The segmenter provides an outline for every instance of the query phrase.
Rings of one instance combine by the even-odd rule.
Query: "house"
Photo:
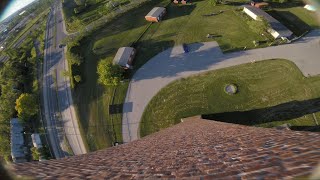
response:
[[[268,3],[263,1],[264,0],[251,0],[251,4],[250,2],[251,6],[253,6],[259,8],[263,8],[268,6],[269,4]]]
[[[17,163],[26,162],[25,151],[24,141],[23,132],[23,128],[18,119],[16,118],[14,118],[10,120],[10,124],[11,144],[11,155],[13,162]]]
[[[161,21],[161,20],[165,14],[166,13],[166,9],[163,7],[154,7],[145,17],[146,20],[152,22],[157,22]]]
[[[249,16],[255,20],[259,20],[259,17],[263,17],[270,25],[271,28],[268,29],[268,32],[276,39],[280,38],[282,39],[286,39],[290,38],[293,34],[292,31],[291,31],[277,20],[270,15],[264,11],[256,7],[245,5],[243,11]]]
[[[35,133],[31,135],[33,146],[37,148],[37,149],[42,148],[42,143],[40,137],[41,136],[37,133]]]
[[[133,62],[134,57],[136,52],[134,48],[130,47],[122,47],[120,48],[119,48],[113,60],[113,63],[116,64],[117,64],[126,69],[132,68]]]
[[[320,157],[320,138],[319,133],[302,131],[280,130],[270,128],[254,127],[203,119],[199,117],[191,117],[180,120],[181,122],[167,129],[163,129],[158,132],[144,137],[139,140],[82,155],[77,155],[59,159],[55,159],[42,163],[14,164],[11,168],[14,174],[45,179],[78,179],[85,177],[89,179],[110,179],[114,178],[121,179],[232,179],[299,179],[307,179],[317,168]],[[315,176],[309,179],[320,179]]]

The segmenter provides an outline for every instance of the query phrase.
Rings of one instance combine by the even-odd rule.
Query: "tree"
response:
[[[262,17],[259,16],[257,19],[258,20],[252,20],[248,21],[248,24],[251,29],[255,32],[259,34],[263,33],[269,29],[270,27],[269,23]]]
[[[123,78],[123,69],[118,65],[113,64],[110,62],[106,60],[101,60],[98,65],[98,69],[97,72],[99,75],[99,80],[98,78],[99,83],[100,83],[107,86],[117,86],[119,83]]]
[[[31,94],[26,93],[22,93],[19,98],[16,100],[16,104],[15,109],[16,109],[18,113],[18,117],[23,120],[26,121],[31,117],[36,114],[37,114],[38,110],[38,106],[36,98]]]
[[[34,46],[31,50],[31,58],[36,58],[37,56],[35,47]]]
[[[74,78],[77,83],[81,82],[81,80],[82,80],[80,75],[75,75]]]
[[[74,0],[75,3],[79,6],[84,5],[86,1],[87,0]]]
[[[213,6],[216,6],[219,2],[219,0],[209,0],[209,4]]]

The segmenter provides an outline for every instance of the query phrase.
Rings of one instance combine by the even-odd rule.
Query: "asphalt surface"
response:
[[[258,49],[223,54],[216,42],[198,43],[190,45],[190,53],[184,53],[182,46],[178,46],[167,50],[157,55],[150,60],[135,73],[130,83],[123,108],[122,129],[122,134],[124,143],[130,142],[139,139],[139,126],[143,112],[150,101],[160,90],[171,82],[182,78],[212,70],[258,61],[275,58],[280,58],[287,59],[295,63],[305,76],[312,76],[320,74],[320,30],[315,30],[295,43]]]
[[[70,155],[67,151],[67,147],[64,140],[66,138],[69,145],[74,155],[83,154],[87,152],[83,143],[79,129],[78,123],[73,105],[70,86],[70,82],[68,78],[63,76],[62,74],[68,67],[67,61],[65,58],[65,48],[60,48],[59,45],[66,36],[64,29],[65,27],[64,21],[62,17],[61,6],[61,2],[57,0],[48,17],[45,48],[44,56],[43,79],[43,102],[45,118],[45,122],[49,139],[53,153],[56,158],[61,158]]]

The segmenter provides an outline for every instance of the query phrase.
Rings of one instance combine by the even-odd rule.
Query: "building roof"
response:
[[[200,119],[200,117],[191,117],[174,126],[132,142],[98,151],[82,155],[74,156],[56,160],[13,165],[13,171],[20,175],[27,175],[39,178],[49,178],[56,179],[60,178],[71,179],[83,178],[86,179],[109,179],[113,178],[126,179],[133,178],[137,179],[142,178],[179,178],[212,179],[258,179],[274,179],[282,177],[308,176],[317,165],[320,159],[320,138],[319,133],[301,132],[253,127]]]
[[[113,60],[113,63],[116,64],[120,65],[121,66],[126,67],[128,63],[128,59],[129,60],[131,55],[134,50],[134,48],[130,47],[122,47],[120,48],[119,48]],[[131,65],[130,63],[129,65]]]
[[[145,16],[155,17],[159,17],[164,10],[165,12],[165,8],[163,7],[155,7]]]
[[[24,149],[24,141],[23,132],[23,128],[22,126],[17,118],[14,118],[10,120],[11,130],[11,155],[15,163],[15,159],[23,159],[25,158]]]
[[[292,35],[292,31],[291,31],[285,26],[277,20],[270,15],[264,11],[256,7],[248,5],[244,5],[244,8],[246,8],[256,15],[264,17],[269,24],[270,24],[271,28],[279,33],[280,37],[288,37]]]

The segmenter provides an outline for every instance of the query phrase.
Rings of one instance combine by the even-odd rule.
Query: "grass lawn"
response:
[[[274,17],[282,23],[291,30],[295,35],[299,36],[303,34],[305,32],[309,30],[319,28],[320,26],[320,25],[316,18],[316,14],[307,10],[300,6],[296,6],[298,7],[277,8],[276,8],[272,11],[267,12]]]
[[[314,126],[315,124],[311,113],[319,111],[320,93],[320,77],[314,77],[308,78],[304,77],[298,68],[291,62],[287,60],[268,60],[251,64],[246,64],[218,70],[176,81],[161,90],[150,102],[144,112],[140,126],[142,137],[173,125],[179,123],[181,118],[203,114],[207,114],[207,118],[223,121],[242,124],[269,127],[277,126],[285,123],[289,123],[293,126]],[[229,83],[237,84],[238,89],[238,93],[231,95],[225,93],[224,88]]]
[[[84,58],[84,62],[80,68],[82,83],[75,88],[73,93],[76,106],[83,131],[89,143],[90,150],[94,150],[104,148],[111,145],[115,140],[115,133],[117,141],[121,141],[121,113],[112,118],[108,115],[108,110],[113,94],[113,88],[101,87],[97,82],[98,77],[97,73],[97,65],[100,59],[107,59],[111,61],[119,47],[126,46],[130,46],[145,30],[149,26],[149,22],[145,21],[144,17],[153,7],[168,4],[169,0],[152,0],[142,5],[142,7],[136,8],[128,12],[109,22],[106,26],[86,37],[81,43],[81,48],[78,50]],[[221,5],[214,7],[208,5],[208,1],[195,1],[193,5],[181,6],[169,5],[167,15],[161,23],[153,23],[136,45],[138,53],[135,59],[135,67],[134,71],[140,67],[151,58],[160,52],[172,46],[184,43],[188,43],[217,40],[224,51],[230,51],[240,49],[244,47],[253,48],[252,40],[264,40],[259,35],[252,32],[242,18],[236,15],[232,10],[236,6],[226,5]],[[125,83],[116,89],[114,104],[119,104],[123,102],[126,94],[128,83]],[[203,17],[202,15],[218,11],[221,10],[228,10],[219,15],[210,17]],[[206,39],[208,33],[216,34],[222,36],[215,39]]]

